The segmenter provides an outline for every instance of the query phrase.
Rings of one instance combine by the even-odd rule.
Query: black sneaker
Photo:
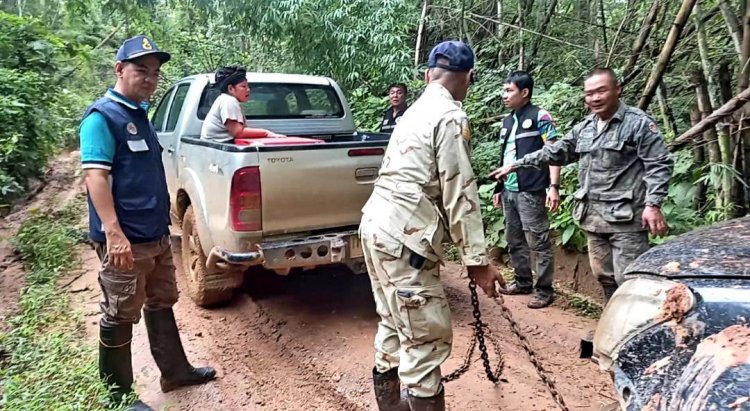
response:
[[[501,294],[508,295],[527,295],[532,293],[533,291],[532,287],[520,287],[515,283],[507,288],[503,288],[499,290]]]

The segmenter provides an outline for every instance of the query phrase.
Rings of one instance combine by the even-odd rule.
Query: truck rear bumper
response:
[[[264,242],[259,245],[258,251],[246,252],[231,252],[218,246],[213,248],[207,257],[207,267],[210,272],[224,271],[257,265],[261,265],[265,268],[284,274],[297,267],[310,268],[318,266],[343,263],[349,266],[352,271],[359,273],[366,272],[361,244],[356,229],[342,232],[329,233],[281,241]]]
[[[351,230],[337,233],[328,233],[285,241],[260,243],[260,249],[264,259],[263,266],[268,269],[284,272],[296,267],[312,267],[331,264],[344,263],[348,265],[356,272],[365,272],[363,264],[363,254],[357,231]]]
[[[237,269],[241,269],[248,266],[260,264],[262,261],[262,253],[257,251],[251,252],[239,253],[231,252],[221,247],[215,246],[210,252],[207,258],[206,266],[209,273],[226,271],[232,268]]]

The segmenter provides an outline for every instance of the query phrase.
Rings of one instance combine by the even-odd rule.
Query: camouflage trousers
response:
[[[452,330],[450,309],[439,276],[438,264],[416,254],[386,233],[376,228],[362,227],[360,235],[377,311],[380,317],[374,343],[375,353],[375,369],[382,373],[397,367],[400,379],[412,395],[418,397],[433,397],[441,391],[441,364],[449,357],[452,346]]]
[[[649,249],[648,232],[644,231],[617,233],[596,233],[587,231],[588,249],[590,265],[593,274],[605,290],[605,300],[608,300],[607,289],[611,292],[624,282],[624,271],[636,258]]]
[[[550,297],[553,293],[554,259],[550,237],[550,225],[545,203],[546,195],[545,191],[535,192],[516,192],[505,190],[501,194],[503,211],[505,218],[505,233],[514,270],[517,287],[526,288],[532,288],[532,280],[531,255],[535,257],[535,270],[537,277],[535,288],[537,293],[542,296]]]
[[[178,301],[178,291],[175,278],[175,272],[169,236],[165,236],[154,242],[138,244],[131,244],[134,260],[133,269],[128,271],[116,269],[108,263],[106,243],[95,243],[95,249],[102,264],[99,274],[99,279],[102,295],[100,304],[104,320],[111,324],[122,324],[139,322],[144,304],[151,308],[170,308]]]

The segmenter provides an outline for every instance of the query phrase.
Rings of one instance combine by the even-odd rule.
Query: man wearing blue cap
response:
[[[178,297],[169,238],[170,205],[159,142],[147,115],[148,102],[157,88],[161,65],[169,61],[170,57],[145,36],[136,36],[125,41],[116,54],[115,72],[117,77],[116,85],[86,110],[80,128],[81,157],[88,194],[90,235],[102,264],[99,275],[102,292],[101,306],[103,313],[100,324],[99,367],[101,377],[109,387],[113,402],[122,403],[132,391],[133,377],[131,354],[132,325],[138,322],[143,309],[152,354],[161,372],[161,389],[165,392],[184,386],[204,383],[215,378],[215,371],[209,367],[196,369],[190,365],[182,347],[172,308]],[[129,410],[140,411],[153,409],[140,401],[128,404]]]
[[[373,193],[363,209],[360,234],[377,310],[381,318],[375,339],[374,391],[380,411],[445,411],[445,395],[440,366],[450,355],[452,344],[451,314],[439,276],[439,266],[444,260],[442,243],[449,240],[456,245],[469,274],[489,297],[497,295],[496,284],[504,285],[502,278],[488,260],[476,181],[470,162],[470,128],[462,105],[473,77],[474,55],[469,46],[459,41],[448,41],[439,44],[431,51],[425,80],[428,84],[423,94],[406,112],[393,131]],[[403,382],[407,389],[406,395],[402,395],[399,382]]]

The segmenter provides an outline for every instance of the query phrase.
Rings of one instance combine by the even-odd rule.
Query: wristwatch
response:
[[[651,207],[653,207],[659,209],[661,208],[660,204],[653,203],[649,202],[648,202],[644,205]]]
[[[559,190],[560,187],[559,184],[552,183],[549,187],[551,188],[555,188],[555,189]]]

